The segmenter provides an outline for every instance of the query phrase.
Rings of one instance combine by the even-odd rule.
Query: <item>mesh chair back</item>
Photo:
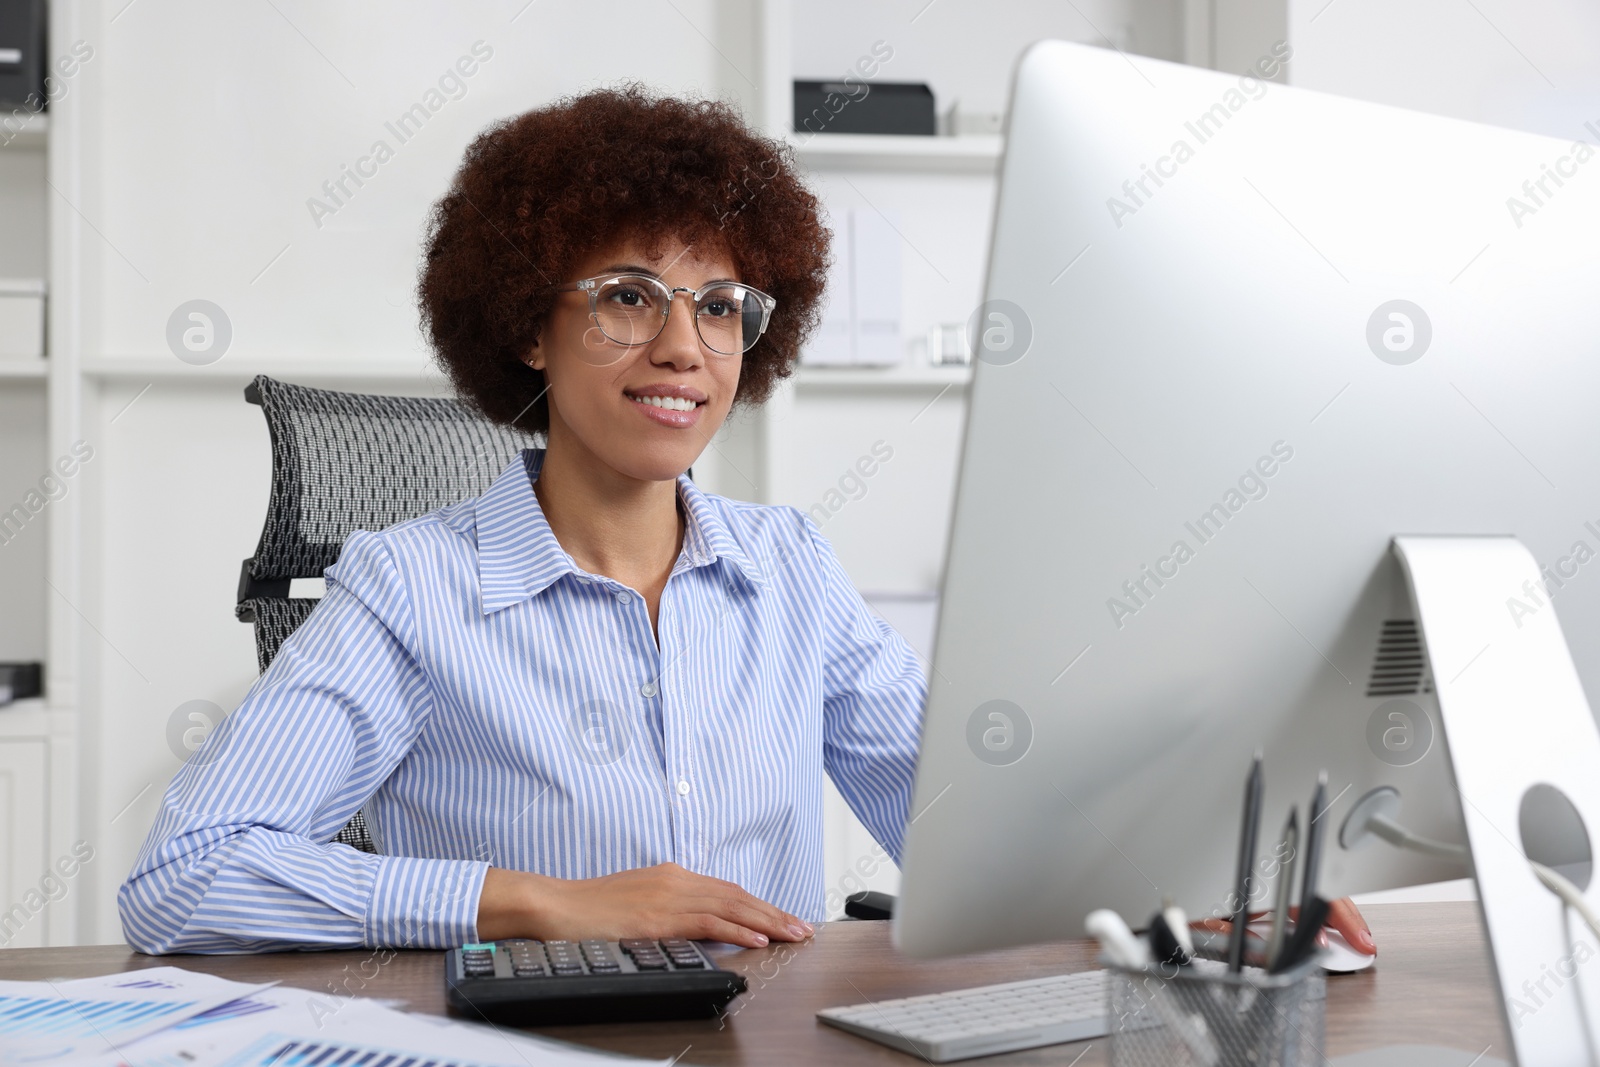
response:
[[[338,557],[345,538],[354,530],[378,530],[484,492],[514,455],[537,442],[523,433],[491,423],[466,403],[452,399],[377,396],[318,389],[281,382],[262,375],[246,388],[246,398],[261,406],[271,436],[273,473],[266,520],[255,555],[243,564],[236,616],[254,624],[259,668],[264,672],[288,636],[308,617],[318,601],[288,597],[292,578],[319,578]],[[338,838],[373,851],[360,814]]]

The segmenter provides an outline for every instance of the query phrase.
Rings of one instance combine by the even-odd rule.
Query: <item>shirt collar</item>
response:
[[[533,490],[544,456],[544,449],[529,448],[513,459],[475,504],[479,581],[484,615],[537,596],[563,576],[584,574],[556,539]],[[765,585],[764,576],[732,534],[710,499],[685,475],[678,476],[677,487],[686,515],[684,543],[672,573],[726,560],[754,587]]]

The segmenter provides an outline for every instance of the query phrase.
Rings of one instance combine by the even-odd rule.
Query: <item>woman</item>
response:
[[[829,236],[787,150],[752,134],[726,105],[655,98],[633,87],[573,98],[496,126],[478,139],[432,218],[419,294],[430,337],[457,390],[495,420],[546,436],[546,448],[526,451],[482,496],[377,533],[352,534],[328,576],[328,594],[237,710],[176,777],[119,900],[127,941],[145,952],[216,952],[306,946],[442,947],[504,937],[692,937],[752,946],[808,937],[824,914],[821,851],[824,772],[897,863],[912,789],[925,681],[911,648],[867,609],[814,524],[797,509],[744,504],[703,493],[685,475],[736,404],[758,405],[791,369],[823,295]],[[331,839],[360,807],[383,854],[366,855]]]
[[[808,937],[823,915],[822,784],[824,772],[897,861],[912,785],[925,683],[912,649],[867,609],[813,523],[797,509],[744,504],[703,493],[684,475],[737,403],[759,404],[792,366],[824,292],[829,233],[784,149],[750,133],[729,106],[655,98],[632,88],[589,94],[520,116],[481,135],[433,216],[418,293],[432,342],[459,391],[495,419],[547,437],[545,449],[525,452],[483,496],[380,532],[351,535],[328,575],[328,594],[241,705],[176,777],[119,900],[127,940],[149,953],[375,945],[438,947],[501,937],[684,936],[753,946]],[[382,856],[329,842],[362,807]]]

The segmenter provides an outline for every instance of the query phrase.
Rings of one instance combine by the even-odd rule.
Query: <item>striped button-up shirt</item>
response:
[[[577,880],[668,861],[723,879],[809,921],[824,919],[823,776],[826,772],[867,827],[898,863],[909,806],[926,681],[909,644],[869,611],[810,518],[793,508],[742,503],[702,492],[685,476],[676,482],[685,517],[684,543],[659,600],[659,643],[641,595],[611,578],[583,571],[557,541],[532,490],[544,453],[528,449],[481,496],[375,533],[352,533],[328,576],[328,593],[242,702],[175,776],[118,900],[128,943],[147,952],[218,952],[308,946],[445,947],[475,940],[479,893],[490,865]],[[381,854],[371,855],[331,840],[360,808]]]

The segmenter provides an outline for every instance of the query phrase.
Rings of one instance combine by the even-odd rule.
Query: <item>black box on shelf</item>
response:
[[[794,81],[794,132],[798,134],[836,133],[914,135],[935,135],[936,119],[933,93],[926,83],[888,83],[853,79],[849,81]]]
[[[46,61],[45,0],[5,0],[0,6],[0,107],[28,107],[32,110],[39,110],[45,101],[44,84]]]
[[[42,696],[42,664],[35,662],[29,663],[0,663],[0,706],[22,699]]]

